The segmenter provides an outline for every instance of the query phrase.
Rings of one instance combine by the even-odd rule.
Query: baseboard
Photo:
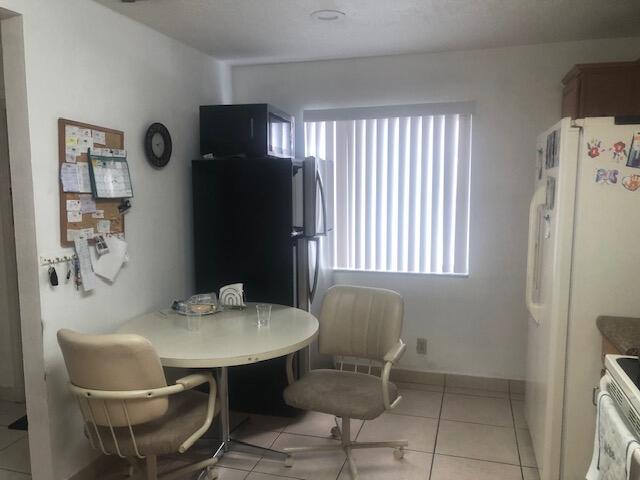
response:
[[[515,394],[520,395],[524,394],[524,382],[520,380],[515,380],[487,377],[418,371],[399,368],[393,368],[390,375],[391,381],[401,383],[409,383],[418,384],[451,389],[472,389]],[[343,370],[355,371],[356,370],[361,373],[369,373],[369,365],[349,363],[343,363]],[[379,375],[381,371],[381,367],[377,366],[372,366],[370,374]]]

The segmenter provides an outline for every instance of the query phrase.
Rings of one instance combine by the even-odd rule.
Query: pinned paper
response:
[[[101,144],[102,145],[106,144],[106,133],[101,131],[93,130],[92,133],[93,143]]]
[[[78,139],[77,144],[80,152],[83,153],[87,153],[89,149],[93,149],[93,140],[91,136],[79,136]]]
[[[109,249],[109,252],[99,257],[95,263],[94,268],[95,273],[108,280],[113,282],[118,274],[123,264],[127,259],[127,242],[113,236],[105,237],[105,241]]]
[[[111,150],[113,157],[121,157],[126,158],[127,154],[126,155],[126,150],[120,149],[111,149]]]
[[[65,153],[65,161],[71,163],[76,163],[78,157],[81,155],[80,150],[77,145],[73,145],[75,146],[66,146]]]
[[[68,212],[75,211],[80,211],[81,209],[81,204],[80,200],[66,200],[66,209]]]
[[[78,192],[79,190],[78,173],[77,164],[73,163],[66,163],[66,162],[61,165],[60,175],[64,193],[65,192]]]
[[[96,219],[100,219],[104,218],[104,210],[97,210],[91,214],[92,218]]]
[[[82,222],[82,213],[79,211],[67,211],[67,221],[70,223],[77,223]]]
[[[76,237],[82,233],[82,230],[80,229],[74,229],[68,228],[67,231],[67,240],[68,242],[72,242]]]
[[[79,190],[77,190],[81,193],[91,193],[91,186],[89,172],[89,164],[85,162],[80,162],[76,164],[77,166],[77,170]]]
[[[112,157],[113,156],[112,151],[110,148],[106,148],[94,147],[91,151],[92,156]]]
[[[74,241],[77,236],[84,235],[88,239],[92,239],[94,236],[94,228],[79,229],[75,229],[69,228],[67,230],[67,241],[70,242]]]
[[[64,192],[68,192],[91,193],[91,187],[89,173],[89,166],[87,162],[71,163],[64,162],[61,166],[60,175]]]
[[[92,213],[96,211],[96,204],[94,198],[89,194],[85,194],[83,195],[79,195],[80,208],[79,210],[84,214],[88,213]]]
[[[106,233],[110,233],[110,220],[99,220],[97,223],[97,232],[102,234]]]
[[[76,146],[78,143],[79,131],[79,127],[68,125],[65,128],[65,146]]]
[[[88,237],[83,234],[75,236],[74,240],[74,244],[80,267],[80,273],[84,292],[92,291],[96,286],[96,277],[91,262],[91,257],[88,244]]]

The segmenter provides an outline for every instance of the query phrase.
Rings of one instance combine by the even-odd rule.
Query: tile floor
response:
[[[402,438],[409,439],[410,447],[402,461],[395,460],[390,449],[358,450],[355,455],[362,480],[536,480],[538,476],[528,431],[523,419],[523,403],[521,391],[487,390],[462,386],[450,386],[398,383],[404,399],[397,409],[373,421],[355,422],[352,428],[353,437],[363,441]],[[286,468],[282,462],[236,453],[227,454],[217,468],[220,480],[275,480],[288,478],[308,480],[350,480],[349,469],[343,453],[339,451],[298,455],[293,468]],[[287,446],[320,445],[335,442],[328,435],[334,419],[330,416],[316,413],[308,413],[295,420],[272,417],[254,416],[233,434],[236,438],[259,445],[279,449]]]
[[[6,427],[25,414],[25,408],[24,404],[2,401],[0,401],[0,480],[26,480],[31,478],[30,471],[29,451],[27,433],[24,431],[10,430]]]

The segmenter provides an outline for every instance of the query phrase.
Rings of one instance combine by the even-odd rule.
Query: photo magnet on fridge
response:
[[[640,175],[636,174],[633,175],[624,177],[622,181],[622,185],[628,190],[633,192],[639,189],[640,187]]]
[[[618,183],[618,178],[620,173],[618,169],[609,170],[602,168],[597,168],[595,176],[595,182],[598,184],[604,184],[602,185],[609,184],[614,185]]]
[[[614,143],[610,151],[612,151],[612,158],[613,160],[618,162],[627,156],[626,145],[623,141],[619,141],[615,143]]]
[[[593,139],[589,142],[587,142],[587,148],[589,157],[593,158],[597,157],[605,150],[602,146],[602,142],[599,140]]]
[[[626,165],[628,167],[636,168],[640,168],[640,132],[636,132],[633,136],[632,142],[630,147]]]
[[[545,208],[548,210],[554,210],[555,200],[556,181],[555,177],[550,176],[547,178],[546,191],[546,201]]]

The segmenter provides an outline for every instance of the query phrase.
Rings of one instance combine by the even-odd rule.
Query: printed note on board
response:
[[[106,143],[106,133],[101,131],[95,130],[93,130],[92,133],[93,143],[96,144],[105,145]]]
[[[92,267],[90,251],[89,252],[88,238],[85,234],[81,234],[74,237],[74,244],[80,267],[80,271],[83,290],[86,292],[93,290],[96,286],[96,277]]]

